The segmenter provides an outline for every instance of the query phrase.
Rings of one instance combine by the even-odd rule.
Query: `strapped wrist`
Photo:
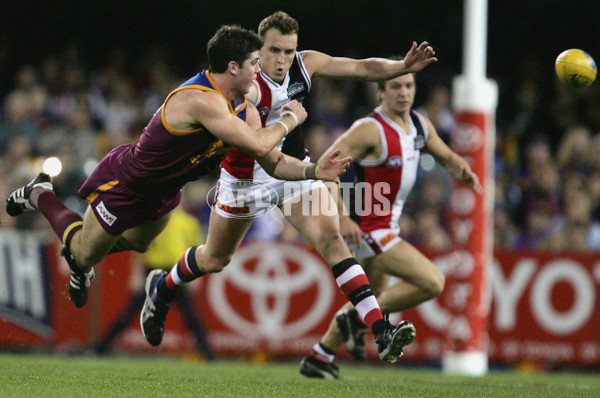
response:
[[[277,120],[276,123],[280,123],[285,129],[285,135],[286,137],[289,132],[290,131],[286,123],[280,120]]]
[[[316,163],[308,163],[305,167],[303,171],[303,175],[304,179],[319,179],[317,172],[318,166],[320,166]]]
[[[297,116],[293,111],[287,110],[280,114],[280,118],[279,119],[280,121],[285,118],[289,116],[294,120],[293,125],[293,126],[289,128],[292,130],[299,125],[299,121]]]

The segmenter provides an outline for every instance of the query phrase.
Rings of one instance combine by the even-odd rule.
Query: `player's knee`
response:
[[[434,298],[440,295],[444,289],[445,283],[445,277],[441,271],[437,270],[432,274],[426,289],[430,296],[430,298]]]
[[[324,253],[328,253],[335,249],[339,247],[345,247],[345,244],[341,235],[338,230],[333,229],[329,229],[331,230],[326,230],[321,233],[318,240],[318,246],[320,246],[320,252]]]

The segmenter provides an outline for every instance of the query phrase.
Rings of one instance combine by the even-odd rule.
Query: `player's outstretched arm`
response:
[[[333,57],[323,53],[309,50],[302,52],[304,61],[307,69],[310,75],[316,77],[342,78],[374,81],[387,80],[401,75],[420,71],[430,64],[439,61],[435,56],[435,50],[426,41],[418,45],[414,42],[403,60],[392,60],[384,58],[378,58],[354,59],[342,57]]]
[[[482,193],[483,189],[478,177],[472,170],[466,159],[452,151],[442,140],[437,133],[432,123],[427,119],[429,134],[426,149],[436,160],[446,168],[452,177],[467,184],[478,194]]]
[[[317,163],[308,163],[282,153],[279,149],[275,148],[268,155],[257,160],[267,173],[276,178],[290,181],[312,179],[319,179],[324,181],[339,182],[339,177],[344,174],[349,166],[351,161],[351,157],[338,158],[340,151],[335,151],[323,158]]]

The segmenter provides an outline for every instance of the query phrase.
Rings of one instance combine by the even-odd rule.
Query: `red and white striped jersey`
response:
[[[257,107],[263,127],[271,125],[279,119],[283,105],[295,99],[301,102],[308,93],[311,87],[311,80],[303,62],[301,53],[297,52],[293,62],[282,84],[277,83],[264,73],[260,72],[253,84],[257,84],[258,92]],[[230,175],[238,179],[258,181],[264,181],[271,178],[253,158],[236,148],[221,163],[222,168]],[[278,148],[284,153],[302,160],[306,157],[306,151],[301,126],[290,133],[278,144]]]
[[[420,157],[420,152],[429,136],[429,132],[423,116],[412,110],[408,132],[404,130],[393,121],[378,107],[372,114],[362,120],[375,123],[379,129],[382,148],[379,158],[375,160],[359,160],[356,164],[355,206],[353,210],[358,218],[360,227],[363,231],[368,232],[379,229],[397,229],[399,220],[406,200],[415,183]],[[420,130],[414,123],[420,123]]]

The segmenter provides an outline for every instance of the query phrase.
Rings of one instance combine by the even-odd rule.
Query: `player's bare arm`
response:
[[[381,143],[379,130],[376,124],[370,121],[358,120],[328,148],[322,156],[321,159],[334,150],[340,150],[340,156],[345,157],[350,157],[356,160],[362,159],[367,160],[371,158],[375,159],[381,152]]]
[[[166,106],[165,114],[168,125],[176,129],[189,130],[203,126],[214,135],[230,145],[237,147],[255,157],[262,157],[269,153],[280,141],[286,135],[305,120],[307,116],[306,112],[300,103],[294,101],[284,106],[279,120],[271,126],[257,130],[252,128],[236,116],[230,113],[225,99],[216,93],[190,89],[181,91],[173,95]]]
[[[310,179],[320,179],[324,181],[339,181],[339,176],[343,175],[350,164],[351,158],[337,159],[337,154],[334,154],[320,164],[316,163],[308,163],[282,153],[278,148],[275,148],[265,156],[256,158],[259,163],[268,174],[275,178],[291,181]],[[256,108],[253,104],[248,104],[247,117],[247,122],[249,126],[255,129],[260,129],[261,125],[260,117]]]
[[[431,154],[436,160],[446,168],[452,177],[469,185],[477,194],[481,194],[483,190],[478,177],[472,170],[466,159],[457,154],[450,149],[439,136],[430,120],[426,118],[426,122],[429,130],[429,136],[426,147],[427,152]]]
[[[256,104],[258,101],[258,95],[259,91],[258,89],[257,82],[255,81],[254,80],[250,86],[249,92],[246,94],[246,98],[249,103]]]
[[[381,140],[379,130],[375,123],[367,121],[357,121],[341,136],[337,139],[327,151],[323,154],[322,159],[335,151],[340,151],[340,156],[348,156],[358,160],[365,159],[376,159],[381,153]],[[361,241],[361,237],[365,234],[356,223],[349,217],[349,213],[343,202],[342,196],[340,192],[339,186],[333,186],[327,185],[336,201],[338,208],[338,213],[340,217],[340,231],[347,244],[356,244],[360,249]]]
[[[389,79],[403,74],[417,72],[423,69],[430,64],[437,61],[434,50],[427,42],[423,42],[419,45],[414,41],[410,49],[405,56],[404,60],[398,61],[381,58],[354,59],[342,57],[333,57],[320,52],[308,50],[302,52],[303,58],[308,71],[311,76],[318,77],[340,78],[366,80],[375,81]]]
[[[275,148],[266,157],[256,159],[264,170],[275,178],[291,181],[310,179],[319,179],[323,181],[339,183],[339,177],[344,174],[349,166],[352,159],[349,157],[339,158],[340,151],[332,151],[326,156],[321,158],[318,163],[308,163],[282,153],[279,149]]]

